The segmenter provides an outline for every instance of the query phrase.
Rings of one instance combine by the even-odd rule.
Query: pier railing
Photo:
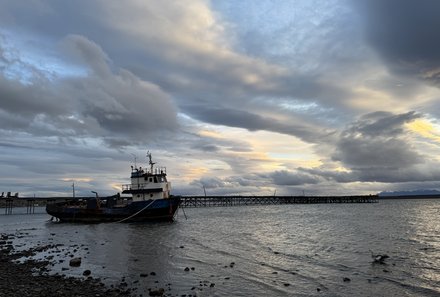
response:
[[[235,206],[258,205],[291,204],[305,204],[328,203],[373,203],[378,202],[378,195],[360,195],[356,196],[181,196],[181,207],[216,207]]]

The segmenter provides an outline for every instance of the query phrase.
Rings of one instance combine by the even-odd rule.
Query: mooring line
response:
[[[185,219],[187,220],[187,216],[184,210],[184,209],[180,203],[179,205],[180,209],[182,209]]]
[[[139,211],[132,215],[119,221],[114,222],[116,223],[120,223],[132,218],[140,213],[154,203],[157,200],[153,200],[153,201]]]

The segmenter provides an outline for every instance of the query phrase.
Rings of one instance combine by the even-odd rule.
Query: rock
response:
[[[90,270],[86,270],[83,272],[83,276],[88,276],[92,273],[91,272]]]
[[[385,260],[389,258],[389,256],[385,254],[372,254],[374,253],[370,250],[371,255],[373,259],[373,264],[385,264]]]
[[[286,287],[291,286],[289,285],[291,284],[287,283],[282,284]]]
[[[155,272],[151,272],[150,275],[155,276],[157,274]]]
[[[350,278],[346,277],[344,277],[343,280],[345,282],[349,282],[352,280]]]
[[[148,277],[149,274],[147,273],[142,273],[141,272],[140,277]]]
[[[215,283],[211,283],[210,286],[210,287],[214,287],[215,285]]]
[[[187,267],[183,270],[186,271],[190,271],[190,269],[191,268]]]
[[[73,258],[69,261],[69,265],[73,267],[79,267],[81,264],[81,258],[79,257],[77,258]]]
[[[319,292],[322,290],[319,288],[316,289],[318,293]]]
[[[156,290],[152,290],[149,292],[149,296],[163,296],[163,295],[165,291],[163,288],[160,288]]]

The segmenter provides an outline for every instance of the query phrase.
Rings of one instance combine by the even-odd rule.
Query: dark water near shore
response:
[[[187,221],[180,209],[177,220],[173,223],[135,224],[99,224],[93,225],[63,224],[47,222],[50,217],[44,213],[32,215],[18,214],[8,216],[0,214],[0,233],[14,233],[18,230],[28,233],[25,237],[15,239],[14,244],[22,249],[32,246],[47,244],[64,244],[76,256],[83,257],[81,267],[62,271],[63,274],[82,276],[84,269],[91,269],[93,277],[101,277],[108,285],[120,283],[123,276],[128,284],[147,296],[146,289],[164,287],[171,295],[192,294],[199,296],[440,296],[440,200],[389,200],[371,204],[336,204],[290,205],[186,209]],[[386,265],[373,264],[370,251],[390,255]],[[55,254],[55,260],[67,259],[64,263],[54,265],[51,271],[61,273],[62,267],[68,267],[68,258],[64,253]],[[156,275],[140,278],[140,273],[149,273],[154,271]],[[184,271],[186,266],[195,270]],[[343,277],[351,280],[344,282]]]

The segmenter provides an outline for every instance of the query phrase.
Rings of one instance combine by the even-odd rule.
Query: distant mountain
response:
[[[436,190],[414,190],[410,191],[384,191],[377,194],[382,197],[399,196],[414,196],[433,195],[439,195],[440,197],[440,191]]]

